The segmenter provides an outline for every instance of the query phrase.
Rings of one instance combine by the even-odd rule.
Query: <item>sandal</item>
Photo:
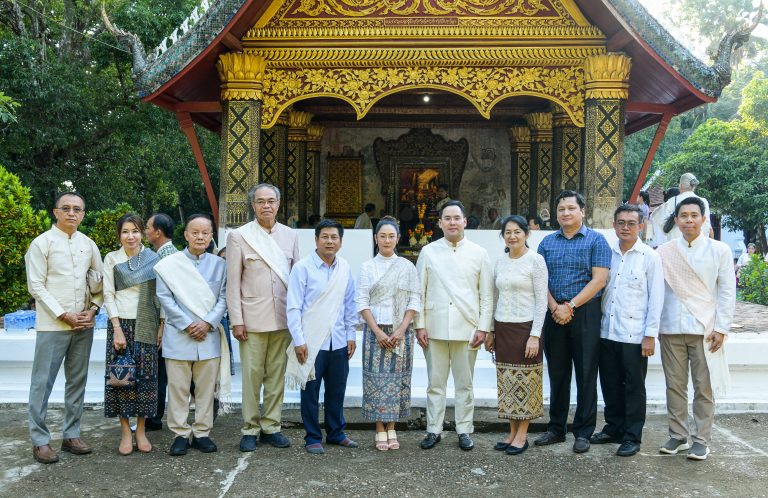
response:
[[[396,450],[400,448],[400,445],[397,439],[397,435],[395,430],[388,430],[387,432],[388,444],[388,448],[392,450]]]
[[[376,449],[380,451],[387,451],[390,447],[388,443],[387,437],[387,433],[382,431],[383,432],[377,432],[375,438],[376,445]]]

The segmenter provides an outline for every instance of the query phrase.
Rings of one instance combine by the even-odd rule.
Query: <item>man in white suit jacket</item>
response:
[[[491,328],[493,311],[493,272],[487,250],[463,237],[467,221],[464,206],[458,201],[450,201],[442,207],[439,223],[445,237],[424,247],[419,256],[417,266],[422,287],[421,309],[415,323],[418,341],[425,352],[429,377],[427,395],[427,434],[421,444],[422,449],[432,449],[440,440],[445,415],[446,389],[449,371],[453,373],[455,388],[455,417],[460,449],[470,450],[475,446],[469,435],[473,432],[474,397],[473,392],[473,373],[477,352]]]

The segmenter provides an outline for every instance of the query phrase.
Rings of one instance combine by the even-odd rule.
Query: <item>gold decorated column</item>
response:
[[[319,125],[310,124],[307,130],[308,137],[307,146],[307,158],[305,184],[307,217],[304,220],[308,220],[309,216],[313,214],[319,214],[320,186],[320,172],[321,142],[324,131],[324,127]]]
[[[288,146],[288,121],[287,112],[284,112],[278,119],[275,125],[268,129],[262,129],[260,146],[261,152],[261,159],[260,182],[273,184],[279,188],[284,197],[286,189],[286,169]],[[286,203],[281,203],[278,218],[280,222],[286,223]]]
[[[510,136],[511,152],[511,176],[512,180],[511,191],[511,212],[525,216],[529,213],[531,190],[531,136],[530,129],[526,126],[516,126],[509,129]]]
[[[621,203],[623,188],[624,130],[625,105],[629,95],[629,80],[631,68],[631,59],[625,55],[617,53],[602,54],[585,59],[585,151],[584,186],[587,199],[587,223],[596,228],[611,228],[614,210]]]
[[[312,118],[312,114],[306,112],[291,110],[288,115],[288,151],[286,167],[286,190],[285,203],[288,208],[289,221],[293,216],[297,220],[306,219],[306,180],[307,146],[308,136],[307,129]]]
[[[539,112],[524,115],[531,130],[531,200],[529,208],[531,214],[540,215],[544,220],[551,219],[550,202],[552,198],[552,139],[553,135],[552,128],[552,114],[548,112]]]
[[[241,53],[224,53],[219,56],[217,67],[221,83],[222,117],[222,154],[220,184],[219,215],[219,228],[236,227],[249,222],[249,204],[247,196],[249,189],[259,181],[259,171],[262,83],[263,75],[266,63],[262,57]]]
[[[582,145],[583,128],[577,127],[565,111],[558,109],[553,114],[553,199],[551,203],[551,209],[552,215],[551,224],[554,228],[556,221],[554,199],[561,191],[566,190],[579,191],[581,182],[583,143]]]

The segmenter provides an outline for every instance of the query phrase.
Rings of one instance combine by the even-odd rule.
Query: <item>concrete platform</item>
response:
[[[700,463],[681,456],[660,455],[656,449],[667,438],[665,417],[657,415],[648,416],[641,453],[628,459],[614,456],[616,445],[593,446],[587,454],[577,455],[571,452],[572,436],[564,443],[541,448],[533,446],[520,457],[505,456],[491,448],[502,436],[494,410],[484,409],[476,411],[477,429],[493,431],[475,433],[476,450],[464,453],[457,447],[455,433],[445,431],[443,441],[432,451],[418,449],[422,431],[400,431],[401,449],[382,453],[375,450],[370,425],[361,423],[357,409],[347,410],[351,428],[348,434],[363,445],[357,450],[329,447],[325,456],[312,456],[305,453],[296,411],[287,411],[284,431],[294,445],[284,450],[260,445],[256,452],[247,454],[238,452],[240,413],[219,418],[211,436],[219,446],[219,452],[205,455],[193,449],[185,457],[170,457],[165,453],[173,436],[166,430],[148,434],[156,448],[149,454],[135,453],[125,458],[117,455],[119,429],[116,420],[103,418],[101,411],[87,410],[83,422],[83,436],[94,448],[94,453],[86,456],[61,455],[61,462],[46,466],[33,462],[26,426],[26,408],[7,407],[0,411],[0,496],[18,497],[33,496],[81,497],[100,496],[228,497],[275,496],[552,496],[583,497],[626,496],[744,496],[753,497],[768,496],[768,415],[759,414],[717,415],[710,458]],[[62,413],[57,408],[48,412],[52,427],[59,431]],[[55,434],[54,448],[58,449],[60,434]]]

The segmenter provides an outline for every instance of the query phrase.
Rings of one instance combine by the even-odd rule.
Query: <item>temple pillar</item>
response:
[[[307,128],[312,118],[312,114],[305,112],[291,110],[288,114],[288,144],[286,168],[286,197],[285,202],[288,210],[289,222],[292,217],[297,220],[306,219],[306,180],[307,146],[308,135]]]
[[[581,191],[581,178],[583,145],[582,141],[583,129],[574,125],[568,114],[561,109],[553,113],[553,163],[552,178],[553,192],[551,206],[552,217],[550,225],[556,227],[556,207],[553,200],[561,191],[566,190]]]
[[[516,126],[509,129],[510,136],[511,152],[511,213],[527,216],[529,212],[531,193],[531,136],[530,129],[526,126]]]
[[[324,131],[324,126],[310,124],[307,130],[308,137],[307,146],[307,155],[305,181],[306,215],[303,220],[307,221],[310,215],[315,214],[320,215],[320,162],[321,142]]]
[[[288,120],[287,113],[283,113],[272,128],[261,130],[261,169],[259,183],[269,183],[279,188],[281,192],[281,200],[285,197],[286,187],[286,167],[288,151]],[[282,201],[278,214],[278,220],[283,223],[287,222],[286,209],[286,205]]]
[[[531,130],[531,200],[529,208],[531,215],[536,214],[547,220],[551,219],[550,203],[552,198],[552,168],[553,164],[552,147],[552,114],[548,112],[538,112],[524,115]]]
[[[587,201],[587,223],[594,228],[611,228],[615,209],[622,201],[623,179],[624,142],[625,136],[624,127],[625,107],[629,94],[629,79],[632,59],[618,52],[588,57],[585,61],[585,157],[584,182]]]
[[[259,181],[259,174],[262,84],[263,73],[266,63],[263,57],[242,53],[224,53],[219,56],[217,67],[221,83],[222,114],[223,118],[221,135],[222,147],[219,210],[219,229],[241,226],[250,220],[250,207],[247,196],[249,189]]]

